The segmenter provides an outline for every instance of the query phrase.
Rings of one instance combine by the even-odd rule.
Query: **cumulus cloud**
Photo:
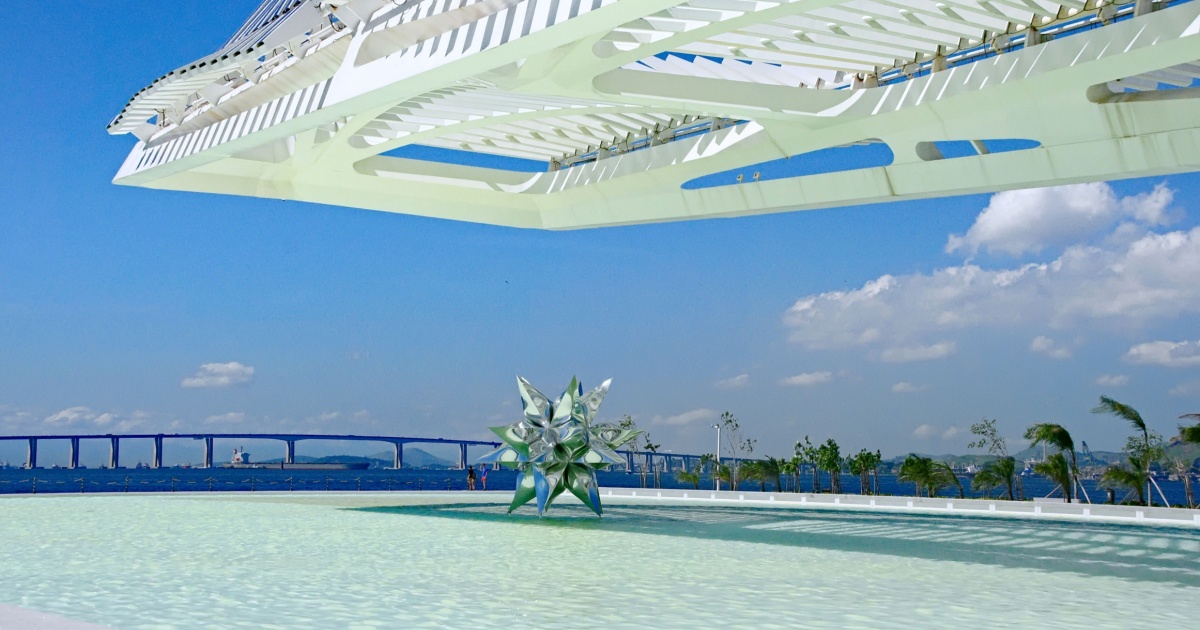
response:
[[[1189,367],[1200,366],[1200,341],[1193,342],[1189,341],[1174,342],[1168,341],[1155,341],[1132,346],[1124,357],[1129,363],[1157,365],[1169,367]]]
[[[1145,235],[1121,243],[1113,239],[1100,246],[1072,246],[1052,262],[989,270],[970,263],[925,273],[898,276],[886,275],[865,283],[861,289],[823,293],[799,298],[783,317],[792,341],[811,349],[896,344],[923,344],[933,335],[944,339],[948,331],[983,326],[1006,328],[1022,325],[1063,329],[1085,322],[1103,322],[1133,328],[1147,321],[1200,312],[1200,226],[1191,230]],[[914,354],[897,350],[886,355],[894,359]]]
[[[743,387],[749,383],[749,374],[741,374],[730,378],[721,380],[715,382],[715,386],[719,388],[730,389]]]
[[[919,386],[905,380],[904,382],[899,382],[891,386],[891,391],[894,393],[918,393],[926,390],[927,386]]]
[[[255,372],[254,368],[235,361],[227,363],[213,363],[203,364],[193,376],[183,379],[180,385],[184,388],[221,388],[249,383],[252,379]]]
[[[126,432],[143,425],[152,417],[150,413],[139,411],[130,414],[108,411],[97,411],[85,406],[76,406],[61,410],[45,417],[42,422],[46,426],[53,428],[65,428],[81,425],[99,428],[118,433]]]
[[[913,432],[913,436],[919,439],[926,440],[936,437],[940,437],[943,440],[949,441],[962,434],[963,430],[958,427],[951,427],[943,429],[930,424],[920,424]]]
[[[716,411],[705,408],[691,410],[677,415],[666,417],[656,416],[649,423],[653,425],[682,426],[698,422],[705,422],[716,419],[719,415]]]
[[[956,352],[956,343],[947,341],[925,346],[914,346],[896,347],[885,349],[880,356],[882,361],[892,363],[901,363],[934,360],[948,357]]]
[[[1195,394],[1200,394],[1200,380],[1194,380],[1180,383],[1168,391],[1169,395],[1180,396],[1189,396]]]
[[[781,380],[781,384],[788,386],[807,387],[827,383],[833,380],[833,373],[826,371],[821,372],[804,373],[785,378]]]
[[[247,414],[243,412],[231,412],[225,414],[209,416],[202,422],[207,425],[219,425],[244,424],[247,419]]]
[[[1070,349],[1062,345],[1058,344],[1052,339],[1046,336],[1037,336],[1031,343],[1029,348],[1031,352],[1042,354],[1055,359],[1064,359],[1069,358],[1073,355]]]
[[[1095,380],[1096,384],[1103,387],[1117,387],[1127,385],[1129,381],[1129,377],[1126,375],[1102,375]]]
[[[1144,194],[1120,198],[1107,183],[1089,183],[1056,187],[1001,192],[992,196],[988,205],[965,235],[951,235],[945,248],[948,253],[963,251],[973,254],[982,249],[1018,256],[1031,252],[1039,252],[1048,247],[1080,241],[1092,235],[1106,231],[1120,221],[1130,221],[1149,226],[1167,225],[1173,217],[1170,211],[1174,193],[1163,184]]]

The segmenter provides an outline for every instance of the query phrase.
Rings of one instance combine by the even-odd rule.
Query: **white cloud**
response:
[[[222,424],[244,424],[247,419],[247,414],[243,412],[231,412],[223,414],[210,416],[202,422],[207,425]]]
[[[1095,380],[1096,384],[1103,387],[1118,387],[1127,385],[1129,381],[1129,377],[1125,375],[1102,375]]]
[[[85,425],[99,428],[116,433],[123,433],[145,424],[151,417],[150,413],[138,411],[128,415],[116,412],[99,412],[85,406],[77,406],[64,409],[48,416],[43,419],[43,424],[51,427],[62,428],[80,425]]]
[[[804,387],[827,383],[833,380],[833,374],[827,371],[821,372],[803,373],[780,380],[782,385]]]
[[[928,424],[922,424],[913,431],[913,436],[922,439],[927,439],[937,434],[939,429]]]
[[[1148,226],[1167,225],[1172,218],[1169,208],[1173,200],[1173,192],[1164,185],[1159,185],[1151,191],[1140,195],[1118,198],[1112,187],[1103,182],[1002,192],[992,196],[989,203],[966,234],[950,236],[945,250],[949,253],[964,251],[973,254],[984,248],[991,252],[1003,252],[1016,256],[1030,252],[1039,252],[1048,247],[1082,240],[1109,229],[1119,221],[1133,221]]]
[[[919,386],[905,380],[904,382],[899,382],[891,386],[891,391],[894,393],[918,393],[926,390],[927,386]]]
[[[941,436],[943,440],[951,440],[956,437],[962,433],[962,429],[958,427],[951,427],[943,431]]]
[[[1169,395],[1182,396],[1189,396],[1195,394],[1200,394],[1200,380],[1194,380],[1180,383],[1168,391]]]
[[[717,418],[719,414],[714,410],[703,408],[691,410],[674,416],[665,417],[655,416],[650,422],[651,425],[681,426],[699,422],[706,422]]]
[[[896,347],[885,349],[880,356],[882,361],[892,363],[899,363],[923,361],[945,358],[953,354],[956,350],[956,342],[944,341],[926,346],[914,346]]]
[[[193,376],[183,379],[180,385],[184,388],[218,388],[227,387],[249,383],[252,379],[255,372],[254,368],[235,361],[227,363],[210,363],[202,365]]]
[[[721,380],[720,380],[715,383],[715,387],[729,389],[744,387],[749,383],[749,374],[741,374],[730,378]]]
[[[1164,341],[1154,341],[1132,346],[1124,357],[1126,361],[1137,364],[1146,364],[1173,367],[1189,367],[1200,366],[1200,341],[1193,342],[1189,341],[1176,342]]]
[[[886,275],[865,283],[861,289],[801,297],[784,315],[784,324],[790,328],[789,340],[812,349],[894,344],[920,345],[933,335],[944,339],[949,331],[981,326],[1008,328],[1024,325],[1057,329],[1075,328],[1082,322],[1100,322],[1133,328],[1147,322],[1200,312],[1200,226],[1189,231],[1145,235],[1128,242],[1107,241],[1103,246],[1072,246],[1053,262],[1002,269],[985,269],[970,263],[926,273],[898,276]],[[892,352],[888,356],[898,358],[908,353]]]
[[[1055,359],[1063,359],[1070,358],[1072,354],[1071,350],[1063,345],[1057,344],[1050,337],[1044,336],[1037,336],[1031,343],[1029,348],[1031,352],[1042,354]]]

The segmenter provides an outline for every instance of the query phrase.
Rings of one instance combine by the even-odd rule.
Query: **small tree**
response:
[[[732,474],[731,489],[737,489],[739,481],[739,470],[741,460],[748,458],[753,452],[756,440],[746,437],[738,420],[731,412],[725,411],[720,418],[721,426],[726,438],[723,443],[726,451],[732,460],[731,469]]]
[[[985,463],[972,481],[973,489],[987,493],[993,488],[1003,486],[1010,501],[1015,500],[1014,491],[1014,478],[1019,483],[1020,478],[1016,474],[1016,465],[1015,458],[1011,457],[1007,451],[1005,438],[998,433],[995,419],[984,418],[980,422],[972,424],[970,432],[978,438],[968,444],[968,448],[983,449],[999,459]]]
[[[840,472],[842,467],[843,461],[841,457],[839,445],[830,437],[825,443],[818,447],[816,458],[818,460],[820,468],[829,472],[831,476],[831,492],[835,494],[841,494],[840,477]]]
[[[813,493],[819,493],[821,489],[820,467],[818,465],[817,457],[818,449],[810,441],[809,437],[805,436],[803,440],[795,443],[794,450],[797,458],[801,467],[806,463],[812,466],[813,480]]]

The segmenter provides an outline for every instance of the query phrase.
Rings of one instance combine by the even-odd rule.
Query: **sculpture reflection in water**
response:
[[[611,383],[611,378],[586,394],[577,379],[573,378],[566,391],[556,401],[551,401],[519,375],[517,381],[524,408],[524,418],[510,425],[491,428],[506,444],[480,459],[480,463],[496,463],[519,471],[516,491],[509,512],[535,499],[540,517],[557,496],[568,490],[598,515],[602,513],[595,472],[624,462],[616,450],[639,435],[640,431],[624,429],[612,424],[592,424]]]

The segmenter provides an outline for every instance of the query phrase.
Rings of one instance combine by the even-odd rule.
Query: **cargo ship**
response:
[[[257,463],[251,462],[249,454],[243,449],[235,449],[230,463],[223,466],[224,468],[243,469],[290,470],[366,470],[370,464],[366,462],[342,463],[287,463],[283,462]]]

